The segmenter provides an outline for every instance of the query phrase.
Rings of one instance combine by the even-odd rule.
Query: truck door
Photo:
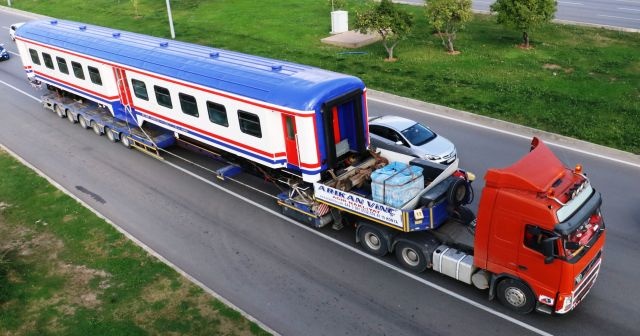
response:
[[[282,118],[284,133],[285,143],[287,158],[287,162],[292,165],[299,166],[299,156],[297,138],[297,133],[295,123],[295,117],[288,115],[283,114]]]
[[[562,263],[559,259],[549,264],[544,263],[544,257],[542,253],[542,240],[552,236],[552,233],[541,229],[532,224],[525,224],[523,231],[523,239],[518,254],[517,269],[519,277],[527,282],[538,296],[542,294],[554,299],[560,283],[562,271]],[[555,254],[557,254],[557,244]]]

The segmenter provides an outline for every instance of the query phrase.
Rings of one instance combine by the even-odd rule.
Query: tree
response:
[[[530,48],[529,37],[529,31],[538,26],[549,22],[553,19],[557,9],[557,2],[554,0],[497,0],[490,7],[491,13],[497,13],[497,22],[508,27],[514,27],[523,31],[523,48]]]
[[[381,36],[383,45],[388,55],[387,60],[391,61],[395,60],[393,57],[394,48],[401,40],[406,39],[410,32],[413,22],[412,16],[408,13],[400,9],[389,0],[381,0],[378,5],[364,12],[356,12],[356,16],[355,27],[358,32],[366,34],[372,31],[374,31]]]
[[[429,0],[425,6],[425,11],[428,21],[434,26],[442,40],[443,45],[451,55],[456,53],[453,42],[456,37],[457,30],[464,28],[464,24],[472,19],[473,15],[471,10],[472,0]]]

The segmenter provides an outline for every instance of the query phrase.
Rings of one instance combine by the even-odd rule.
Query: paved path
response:
[[[633,29],[640,29],[640,0],[574,0],[564,1],[558,1],[558,10],[555,16],[557,20],[596,25],[600,25]],[[489,11],[489,6],[496,1],[482,0],[473,0],[473,9],[477,11]],[[394,2],[418,5],[424,4],[424,0],[400,0]]]

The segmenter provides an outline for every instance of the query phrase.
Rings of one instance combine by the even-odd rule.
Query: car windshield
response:
[[[577,259],[583,255],[597,239],[604,229],[604,222],[600,213],[599,209],[591,215],[588,219],[575,230],[569,234],[563,237],[564,252],[566,257],[569,261]]]
[[[417,123],[412,126],[402,131],[403,136],[413,145],[418,146],[422,145],[430,141],[436,137],[436,134],[429,129],[423,125]]]

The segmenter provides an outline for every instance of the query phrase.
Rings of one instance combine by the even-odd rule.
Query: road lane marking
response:
[[[4,81],[0,80],[0,84],[1,83],[17,91],[40,103],[42,102],[41,99],[34,96]]]
[[[640,19],[634,18],[622,17],[616,16],[612,16],[608,15],[598,14],[599,17],[605,17],[612,18],[623,19],[627,20],[640,21]]]
[[[559,4],[577,5],[581,5],[579,6],[585,5],[582,3],[574,2],[558,1]]]
[[[461,120],[457,118],[443,115],[434,112],[430,112],[424,109],[416,108],[392,102],[382,99],[367,96],[367,100],[375,101],[381,103],[400,108],[405,109],[424,114],[460,123],[488,130],[499,133],[530,140],[533,137],[529,135],[525,135],[489,126],[478,124],[471,121]],[[545,143],[560,148],[572,151],[594,157],[616,162],[638,168],[640,168],[640,164],[635,163],[591,152],[565,145],[545,140]]]
[[[618,8],[616,9],[621,10],[636,11],[640,11],[640,9],[626,8]]]

